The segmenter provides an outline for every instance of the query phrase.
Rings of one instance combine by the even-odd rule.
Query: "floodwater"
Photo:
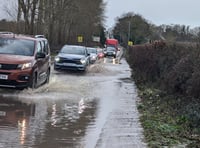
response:
[[[60,72],[52,71],[50,83],[35,90],[27,89],[20,91],[18,90],[0,89],[0,148],[96,148],[141,148],[146,147],[142,133],[143,131],[139,122],[139,115],[136,107],[137,93],[134,83],[130,78],[131,72],[128,65],[124,59],[122,59],[121,64],[113,64],[112,59],[106,59],[91,65],[86,73],[70,72]]]

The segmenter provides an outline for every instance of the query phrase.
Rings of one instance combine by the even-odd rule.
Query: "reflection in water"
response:
[[[2,113],[0,117],[0,126],[14,126],[18,125],[19,121],[20,123],[24,120],[28,121],[29,120],[29,116],[34,116],[35,110],[35,105],[33,104],[29,104],[23,103],[13,99],[14,98],[0,98],[0,112]]]
[[[50,148],[61,147],[82,147],[83,145],[82,139],[85,135],[87,126],[94,122],[96,111],[97,100],[93,99],[88,99],[84,98],[73,101],[69,99],[62,100],[62,99],[49,100],[46,98],[37,102],[33,103],[27,103],[29,99],[24,99],[18,98],[21,96],[11,97],[4,97],[0,96],[0,148],[9,147],[14,147],[18,148],[25,147],[36,147],[40,148],[46,147]]]
[[[81,114],[82,114],[84,110],[86,107],[84,101],[84,99],[81,99],[78,104],[78,113]]]
[[[56,120],[57,122],[56,117],[56,104],[53,104],[52,106],[52,110],[51,121],[51,125],[54,126],[56,125]]]
[[[18,126],[20,129],[21,130],[20,141],[22,145],[25,143],[26,131],[27,123],[25,119],[24,119],[20,122],[19,120],[18,125]]]
[[[97,104],[96,100],[90,101],[83,99],[79,100],[81,101],[75,102],[69,102],[65,100],[56,101],[56,104],[51,103],[53,104],[48,108],[48,112],[49,116],[47,119],[45,130],[41,141],[41,137],[38,137],[36,142],[34,143],[38,143],[34,146],[39,147],[44,147],[44,146],[49,148],[62,147],[83,147],[83,142],[81,142],[82,139],[85,134],[87,126],[93,122],[95,118],[95,114],[96,112],[95,108]]]
[[[21,143],[22,146],[25,142],[25,138],[27,137],[27,129],[28,125],[30,122],[30,117],[35,115],[35,105],[33,104],[28,104],[20,102],[13,98],[6,98],[0,97],[0,130],[2,135],[0,139],[1,146],[11,147],[12,146],[18,147]],[[12,143],[11,141],[8,142],[12,145],[6,144],[8,139],[12,139]],[[7,134],[10,137],[6,137]]]

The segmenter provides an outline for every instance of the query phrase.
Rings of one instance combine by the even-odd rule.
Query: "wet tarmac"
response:
[[[91,65],[86,73],[70,72],[60,72],[52,71],[50,83],[47,85],[42,86],[35,90],[28,89],[22,90],[4,89],[0,89],[0,148],[130,148],[145,148],[146,146],[142,133],[143,131],[139,122],[139,115],[136,107],[137,93],[134,83],[130,78],[131,72],[128,65],[124,59],[122,59],[121,64],[113,64],[112,59],[100,60],[95,64]]]

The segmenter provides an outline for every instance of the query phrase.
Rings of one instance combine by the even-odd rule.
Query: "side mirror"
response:
[[[41,58],[45,58],[46,56],[46,54],[44,53],[38,52],[40,53],[37,53],[36,57],[37,59]]]

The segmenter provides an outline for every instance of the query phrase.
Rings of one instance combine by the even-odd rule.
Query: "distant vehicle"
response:
[[[115,47],[107,47],[104,52],[104,56],[107,57],[111,57],[116,58],[116,56],[117,52]]]
[[[105,41],[106,45],[106,47],[114,47],[117,51],[118,49],[119,44],[117,39],[106,39],[106,43]]]
[[[51,62],[50,59],[50,50],[49,45],[47,39],[41,36],[40,37],[36,37],[24,35],[18,35],[13,33],[7,32],[3,33],[2,31],[0,34],[0,87],[17,88],[24,88],[28,87],[32,88],[36,88],[42,84],[44,83],[48,83],[49,82]]]
[[[97,51],[98,60],[99,59],[104,58],[104,53],[102,48],[98,48]]]
[[[87,47],[87,50],[90,55],[90,62],[91,64],[95,63],[98,58],[97,51],[97,49],[92,47]]]
[[[70,45],[64,45],[61,49],[58,54],[55,58],[54,65],[54,70],[72,70],[85,71],[87,67],[89,64],[89,55],[87,51],[86,47],[82,46]]]

